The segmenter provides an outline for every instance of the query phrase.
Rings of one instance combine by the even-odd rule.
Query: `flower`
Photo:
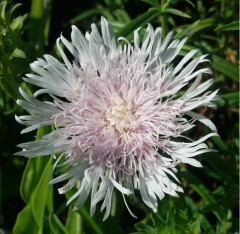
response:
[[[54,130],[50,133],[43,135],[39,141],[24,143],[19,145],[23,150],[16,154],[28,157],[35,157],[50,154],[54,157],[58,157],[54,166],[62,167],[63,174],[51,180],[51,184],[65,181],[65,185],[59,189],[59,193],[66,193],[76,186],[78,191],[68,200],[67,204],[75,200],[75,209],[79,209],[89,195],[91,197],[90,214],[94,214],[97,204],[103,200],[101,210],[105,210],[104,220],[110,215],[113,189],[117,189],[122,195],[129,212],[133,215],[126,202],[125,195],[133,194],[138,190],[144,203],[156,213],[158,205],[157,198],[162,199],[167,194],[174,196],[183,191],[175,174],[178,163],[186,163],[196,167],[202,166],[194,157],[200,154],[211,151],[204,142],[208,138],[217,134],[211,133],[196,141],[187,138],[184,133],[194,127],[194,121],[198,120],[216,132],[215,125],[207,118],[194,112],[197,107],[215,107],[212,101],[217,99],[216,92],[206,91],[212,83],[212,79],[202,82],[202,75],[212,73],[208,68],[197,69],[198,65],[207,61],[206,56],[196,56],[197,50],[193,50],[186,54],[174,67],[173,62],[186,40],[174,40],[170,43],[173,34],[171,31],[163,40],[161,27],[154,30],[149,23],[141,43],[139,30],[134,31],[133,45],[124,38],[115,39],[111,24],[102,17],[101,22],[101,34],[97,29],[96,25],[92,23],[91,32],[84,36],[76,27],[72,25],[71,43],[61,35],[57,42],[57,47],[64,63],[47,54],[30,65],[34,74],[27,74],[24,80],[41,88],[31,97],[20,88],[20,91],[25,100],[18,100],[17,104],[32,114],[16,117],[18,122],[28,126],[22,133],[28,132],[44,126],[54,125]],[[62,43],[74,57],[74,61],[70,61],[62,48]],[[49,100],[44,102],[37,99],[40,94],[49,94]]]

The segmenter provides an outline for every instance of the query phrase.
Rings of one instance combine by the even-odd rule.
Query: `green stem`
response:
[[[163,38],[165,38],[168,32],[167,18],[167,14],[165,13],[161,15],[160,18],[161,23],[162,31]],[[166,7],[166,2],[168,1],[164,0],[161,0],[161,8],[163,13]]]

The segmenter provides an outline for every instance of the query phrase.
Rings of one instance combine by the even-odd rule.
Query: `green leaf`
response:
[[[41,231],[43,227],[43,222],[44,214],[46,203],[48,191],[50,185],[49,184],[50,174],[52,170],[52,157],[50,157],[41,177],[41,178],[36,188],[33,198],[32,205],[33,211],[33,215],[40,229]]]
[[[201,19],[199,20],[194,22],[194,23],[187,26],[183,26],[183,29],[177,34],[177,38],[181,39],[182,38],[187,37],[189,38],[195,35],[195,34],[199,34],[202,31],[210,28],[213,27],[213,26],[215,22],[215,18],[213,17],[209,18]]]
[[[159,233],[163,232],[165,228],[165,224],[158,216],[158,214],[152,213],[152,214],[151,216],[154,227],[156,228],[158,233]]]
[[[55,214],[51,213],[49,215],[49,220],[50,228],[53,234],[66,234],[68,233],[66,229],[62,223]],[[76,232],[74,233],[78,233],[80,232]],[[74,223],[71,224],[74,225]]]
[[[48,210],[48,213],[52,213],[54,209],[53,193],[53,186],[50,186],[48,189],[47,195],[46,206]]]
[[[236,176],[237,177],[237,173],[235,168],[235,165],[230,164],[228,160],[227,159],[223,159],[219,154],[215,153],[210,153],[212,154],[205,154],[202,156],[207,163],[218,173],[222,176],[220,177],[231,180]],[[235,179],[237,180],[237,178]]]
[[[234,106],[239,105],[239,92],[236,92],[232,93],[224,94],[220,95],[223,100],[224,100],[225,104],[229,105],[230,106]]]
[[[106,10],[103,8],[92,8],[94,9],[90,9],[86,10],[70,20],[71,25],[72,24],[75,24],[76,22],[80,22],[92,16],[96,16],[98,14],[104,14],[102,13]]]
[[[229,148],[228,150],[228,147],[224,141],[218,136],[213,136],[215,137],[211,137],[211,141],[215,143],[222,152],[228,152]]]
[[[223,207],[219,206],[219,204],[208,204],[203,206],[199,209],[199,213],[203,213],[201,214],[206,215],[208,213],[210,213],[216,211],[219,213],[221,213],[223,209],[221,208]]]
[[[16,4],[10,9],[10,13],[13,14],[15,10],[16,11],[20,6],[24,5],[22,3],[18,3]]]
[[[187,18],[191,18],[191,16],[179,10],[172,8],[168,8],[164,10],[164,13],[168,13],[182,17]]]
[[[197,177],[193,174],[183,169],[182,168],[181,173],[185,179],[189,182],[191,187],[199,194],[206,203],[216,203],[216,202],[213,196],[211,195],[209,190],[205,187],[203,182]]]
[[[28,161],[24,171],[20,187],[20,193],[23,200],[27,203],[31,202],[30,201],[31,196],[32,196],[34,191],[37,186],[43,172],[48,159],[47,157],[40,157],[38,158],[30,158]]]
[[[12,30],[12,31],[21,29],[25,20],[26,20],[27,16],[27,14],[26,14],[22,16],[19,16],[13,20],[10,26]]]
[[[25,168],[22,179],[20,187],[20,193],[22,198],[26,203],[30,203],[31,198],[34,194],[35,189],[37,188],[38,184],[41,179],[46,166],[50,159],[46,156],[42,157],[34,157],[29,159]],[[39,128],[37,132],[37,136],[41,136],[49,132],[50,131],[50,127],[41,127],[43,128]]]
[[[129,23],[131,20],[130,16],[128,14],[125,10],[121,9],[117,9],[116,8],[115,13],[117,17],[118,22],[124,23],[122,24],[124,25],[125,23]]]
[[[12,54],[13,57],[22,58],[27,58],[27,57],[24,51],[18,48],[14,49],[14,50]]]
[[[126,25],[116,33],[116,36],[117,38],[121,36],[123,37],[127,37],[130,34],[135,30],[140,27],[150,22],[161,13],[159,10],[151,9],[150,10],[143,14],[137,17],[128,24]]]
[[[1,17],[4,21],[6,18],[6,11],[7,1],[2,1],[0,4],[1,13]]]
[[[225,75],[235,81],[238,81],[239,77],[239,70],[238,66],[231,63],[224,59],[223,59],[216,55],[213,55],[212,58],[212,67],[219,72],[223,73]]]
[[[33,216],[32,209],[31,205],[29,204],[18,214],[16,222],[13,228],[13,233],[16,234],[23,234],[38,233],[38,227],[36,222]]]
[[[189,225],[191,226],[189,228],[192,234],[200,234],[201,232],[201,224],[200,226],[201,222],[200,218],[199,218],[197,219],[196,220],[196,221]]]
[[[238,194],[239,191],[238,184],[237,185],[235,184],[231,181],[230,180],[228,184],[227,185],[227,189],[226,187],[223,199],[223,205],[225,210],[232,209],[232,206],[233,208],[235,202],[235,198]]]
[[[234,22],[224,25],[220,26],[215,29],[215,31],[238,31],[239,29],[239,20],[238,22]]]

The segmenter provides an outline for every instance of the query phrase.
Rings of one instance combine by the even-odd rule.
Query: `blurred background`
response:
[[[237,0],[216,0],[208,1],[200,0],[196,1],[184,0],[91,0],[85,1],[73,0],[69,1],[59,0],[9,0],[0,2],[0,160],[0,233],[87,233],[116,233],[211,233],[216,234],[239,233],[239,52],[239,18],[238,14],[239,4]],[[96,214],[93,218],[89,218],[89,205],[87,204],[77,212],[71,212],[71,206],[66,208],[66,197],[57,193],[57,187],[49,187],[46,179],[45,190],[40,189],[40,185],[44,180],[48,162],[47,158],[30,160],[12,155],[19,150],[17,144],[33,140],[37,132],[21,135],[22,126],[15,121],[15,115],[20,115],[24,113],[16,104],[16,99],[21,98],[18,89],[19,85],[30,93],[34,92],[35,87],[25,84],[21,78],[25,73],[30,72],[29,64],[46,53],[59,57],[54,43],[61,33],[69,40],[72,24],[76,25],[82,32],[89,31],[91,23],[99,24],[101,15],[111,22],[117,35],[126,37],[131,41],[133,31],[150,23],[155,27],[162,26],[164,35],[173,30],[177,39],[189,38],[180,53],[181,57],[191,50],[197,48],[200,54],[207,54],[211,62],[204,66],[210,66],[213,72],[214,83],[211,90],[220,89],[219,93],[224,102],[219,102],[217,110],[201,109],[197,110],[209,118],[216,124],[220,138],[214,137],[207,141],[210,148],[215,148],[217,152],[205,154],[198,158],[205,167],[196,168],[180,165],[178,176],[181,179],[185,194],[176,199],[168,196],[159,202],[159,210],[155,215],[146,208],[138,197],[129,200],[130,207],[139,218],[131,217],[125,207],[119,194],[114,193],[115,210],[106,222],[102,222],[102,214]],[[209,132],[201,124],[188,133],[194,139],[198,139]]]

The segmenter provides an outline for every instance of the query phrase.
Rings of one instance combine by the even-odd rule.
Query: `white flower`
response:
[[[66,160],[62,165],[63,174],[53,179],[50,183],[66,181],[65,185],[59,189],[59,193],[65,193],[77,186],[77,192],[68,200],[68,204],[76,199],[75,209],[79,208],[85,201],[91,195],[91,215],[95,213],[96,205],[103,199],[101,210],[106,209],[104,220],[108,217],[110,212],[113,189],[118,189],[123,196],[133,194],[135,190],[139,190],[144,203],[156,213],[158,204],[157,198],[161,199],[167,194],[174,196],[183,191],[175,174],[177,164],[182,163],[187,163],[197,167],[202,165],[193,157],[210,151],[204,141],[217,133],[212,133],[196,141],[191,140],[184,136],[185,132],[194,127],[193,120],[198,120],[216,132],[214,124],[207,118],[192,111],[199,107],[215,107],[212,101],[216,99],[216,92],[206,92],[213,80],[201,81],[202,75],[211,73],[208,68],[197,69],[198,65],[206,62],[206,55],[196,57],[197,50],[193,50],[183,57],[175,68],[172,64],[186,40],[175,40],[170,43],[172,36],[172,32],[163,40],[161,28],[154,29],[149,24],[141,42],[138,30],[134,31],[134,44],[132,45],[124,38],[120,38],[116,41],[111,25],[102,17],[100,34],[95,24],[92,24],[91,32],[84,35],[73,25],[70,43],[62,35],[57,41],[57,46],[64,63],[47,54],[30,65],[35,74],[27,74],[24,80],[41,88],[31,97],[20,89],[21,93],[25,100],[18,100],[17,103],[32,115],[16,117],[17,121],[28,126],[22,133],[28,132],[47,125],[54,125],[55,129],[50,133],[45,135],[38,141],[25,143],[18,145],[24,150],[16,154],[28,157],[35,157],[45,155],[60,155],[54,166],[59,164],[60,159]],[[74,55],[75,61],[69,61],[61,46],[60,42]],[[37,96],[44,93],[48,94],[50,99],[46,102],[37,100]]]

